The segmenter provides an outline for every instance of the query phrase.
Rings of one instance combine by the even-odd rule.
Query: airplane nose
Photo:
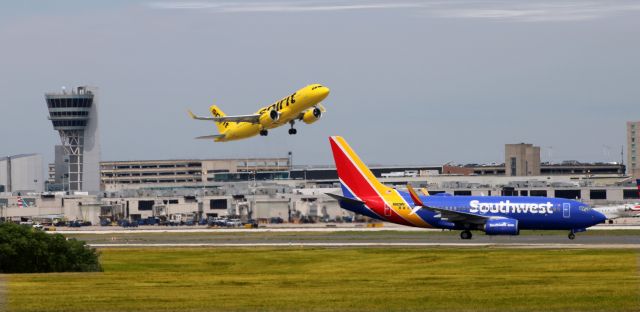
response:
[[[322,99],[326,98],[329,94],[330,93],[330,89],[326,87],[322,87],[324,88],[319,88],[318,93],[320,98]]]
[[[591,211],[595,224],[605,223],[603,222],[605,222],[607,218],[603,213],[593,210]]]

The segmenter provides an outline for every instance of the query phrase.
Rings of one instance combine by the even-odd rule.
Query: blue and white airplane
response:
[[[379,220],[408,226],[461,230],[461,239],[471,239],[473,230],[483,231],[488,235],[518,235],[521,229],[544,230],[567,230],[569,239],[575,239],[575,233],[584,231],[589,227],[604,222],[606,217],[585,204],[574,200],[541,197],[493,196],[472,196],[430,195],[425,191],[423,195],[418,195],[409,184],[407,193],[386,186],[379,182],[342,137],[335,136],[329,138],[342,190],[343,195],[327,194],[339,201],[341,208]]]

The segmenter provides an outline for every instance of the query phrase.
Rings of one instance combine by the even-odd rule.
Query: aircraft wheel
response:
[[[260,135],[262,136],[266,136],[268,135],[268,131],[266,130],[260,130]]]
[[[573,232],[571,232],[568,234],[568,238],[571,240],[574,240],[576,236],[575,235]]]
[[[290,135],[294,135],[297,134],[297,129],[291,128],[292,129],[288,129],[290,130],[288,131]]]
[[[461,239],[471,239],[472,237],[472,233],[469,231],[462,231],[460,234]]]

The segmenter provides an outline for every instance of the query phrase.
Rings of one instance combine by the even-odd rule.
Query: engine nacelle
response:
[[[493,219],[490,219],[486,221],[484,230],[487,235],[519,235],[518,220],[509,218],[497,218]]]
[[[268,127],[272,125],[277,122],[280,118],[280,114],[278,111],[274,110],[268,110],[270,111],[265,112],[261,115],[259,119],[259,123],[264,127]]]
[[[309,110],[305,112],[302,118],[303,122],[307,123],[305,124],[310,124],[315,122],[320,119],[322,115],[322,111],[319,108],[315,107],[311,110]]]

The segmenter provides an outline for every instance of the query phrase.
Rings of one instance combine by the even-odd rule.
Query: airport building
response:
[[[61,169],[65,170],[60,179],[65,190],[69,191],[96,192],[100,191],[100,177],[99,173],[100,147],[98,131],[98,114],[97,110],[98,102],[95,88],[81,86],[69,92],[64,89],[59,93],[46,93],[45,98],[53,128],[59,133],[64,151],[63,157],[58,157],[57,152],[55,167],[60,169],[56,171],[59,175]]]
[[[626,123],[627,137],[627,174],[631,176],[636,179],[640,179],[640,148],[638,148],[640,137],[640,121],[630,121]]]
[[[540,148],[531,144],[519,143],[521,144],[505,144],[505,173],[509,176],[536,176],[541,174],[540,166]]]
[[[202,160],[198,159],[176,160],[153,160],[100,162],[102,189],[109,191],[133,188],[137,188],[141,185],[154,185],[168,187],[173,186],[190,185],[194,183],[211,182],[232,182],[258,180],[272,180],[289,179],[289,172],[291,168],[291,159],[287,157],[281,158],[255,158],[233,159],[214,159]]]
[[[42,155],[36,154],[26,154],[0,158],[0,192],[14,192],[18,193],[37,192],[43,192],[44,176],[43,159]]]

